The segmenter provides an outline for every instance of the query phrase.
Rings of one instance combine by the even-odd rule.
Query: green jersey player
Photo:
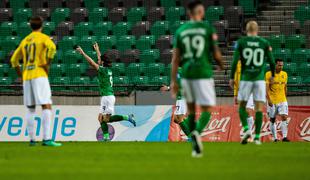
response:
[[[82,49],[81,47],[78,47],[77,50],[81,55],[83,55],[90,65],[98,71],[98,78],[99,88],[101,99],[100,114],[99,112],[98,119],[99,121],[101,126],[104,137],[104,141],[110,141],[110,135],[109,137],[108,127],[107,123],[111,122],[115,122],[119,121],[126,120],[130,122],[135,126],[136,126],[136,122],[135,122],[133,114],[127,115],[112,115],[114,114],[114,110],[115,98],[113,90],[113,79],[111,67],[112,67],[112,63],[108,58],[106,55],[101,56],[101,55],[98,44],[96,42],[94,45],[94,49],[95,49],[97,53],[98,63],[94,62]]]
[[[200,137],[200,134],[208,123],[211,117],[211,112],[212,108],[216,103],[216,98],[214,86],[212,66],[212,55],[217,61],[221,68],[223,69],[221,58],[221,53],[217,45],[217,36],[214,29],[210,24],[203,21],[205,10],[201,1],[196,0],[188,3],[188,14],[190,18],[190,21],[184,24],[176,31],[172,61],[171,85],[172,94],[174,98],[178,92],[177,75],[178,66],[182,66],[182,86],[188,109],[188,126],[191,133],[191,137],[193,146],[192,157],[198,157],[202,156],[202,145]],[[199,107],[201,111],[201,115],[196,126],[195,117],[196,107]]]
[[[241,142],[242,144],[246,144],[248,140],[251,136],[251,132],[248,126],[247,119],[248,115],[246,111],[246,105],[252,92],[255,106],[255,136],[254,141],[257,145],[261,144],[260,139],[260,132],[262,124],[263,116],[262,112],[264,104],[266,100],[266,89],[265,76],[266,58],[270,64],[272,75],[271,81],[273,81],[275,65],[272,53],[272,49],[268,41],[258,36],[258,24],[254,21],[249,21],[246,26],[247,36],[239,39],[236,43],[235,48],[234,57],[231,70],[230,79],[230,85],[233,89],[234,83],[234,76],[239,58],[241,61],[241,77],[240,81],[238,94],[239,108],[239,114],[240,118],[244,131],[244,135]]]

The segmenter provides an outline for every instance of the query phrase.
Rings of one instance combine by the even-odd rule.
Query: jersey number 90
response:
[[[246,59],[246,66],[249,66],[252,61],[254,65],[257,66],[261,66],[263,65],[264,57],[264,50],[260,48],[257,48],[253,50],[254,49],[249,48],[245,48],[242,52],[243,57]]]

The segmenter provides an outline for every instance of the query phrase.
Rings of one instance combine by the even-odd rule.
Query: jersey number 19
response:
[[[204,50],[205,45],[205,41],[204,37],[200,35],[196,35],[191,38],[189,36],[185,37],[182,41],[185,46],[185,51],[186,51],[183,57],[186,58],[193,58],[195,56],[196,58],[200,58]],[[196,52],[194,55],[193,50],[197,51]]]

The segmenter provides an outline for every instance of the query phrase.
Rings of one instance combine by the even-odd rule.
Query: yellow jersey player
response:
[[[275,76],[273,82],[269,82],[268,79],[270,79],[271,75],[270,71],[266,73],[265,77],[267,86],[266,85],[267,93],[267,98],[268,102],[267,111],[271,121],[270,128],[275,142],[278,141],[275,120],[276,122],[276,116],[278,115],[280,116],[282,121],[281,125],[281,129],[283,137],[282,141],[287,142],[289,142],[288,137],[287,139],[288,125],[287,121],[288,115],[288,105],[286,97],[287,93],[287,80],[288,76],[286,72],[282,70],[283,68],[283,60],[281,59],[276,59],[276,67]]]
[[[52,40],[46,35],[42,33],[42,29],[43,19],[39,16],[30,18],[30,25],[32,32],[28,36],[23,39],[18,47],[15,51],[11,59],[12,67],[16,69],[18,76],[22,78],[23,83],[24,103],[27,108],[26,118],[27,124],[27,130],[29,134],[30,140],[30,145],[36,145],[35,138],[34,126],[35,110],[35,105],[41,105],[42,107],[43,141],[42,145],[47,146],[60,146],[62,145],[51,140],[50,131],[51,121],[52,115],[51,106],[52,102],[51,95],[51,90],[48,78],[48,72],[49,66],[56,52],[56,47]],[[19,61],[22,59],[23,63],[23,69],[21,70]]]

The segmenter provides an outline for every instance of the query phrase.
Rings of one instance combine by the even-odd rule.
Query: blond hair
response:
[[[246,30],[248,33],[257,32],[258,32],[259,28],[257,22],[255,21],[249,21],[246,26]]]

